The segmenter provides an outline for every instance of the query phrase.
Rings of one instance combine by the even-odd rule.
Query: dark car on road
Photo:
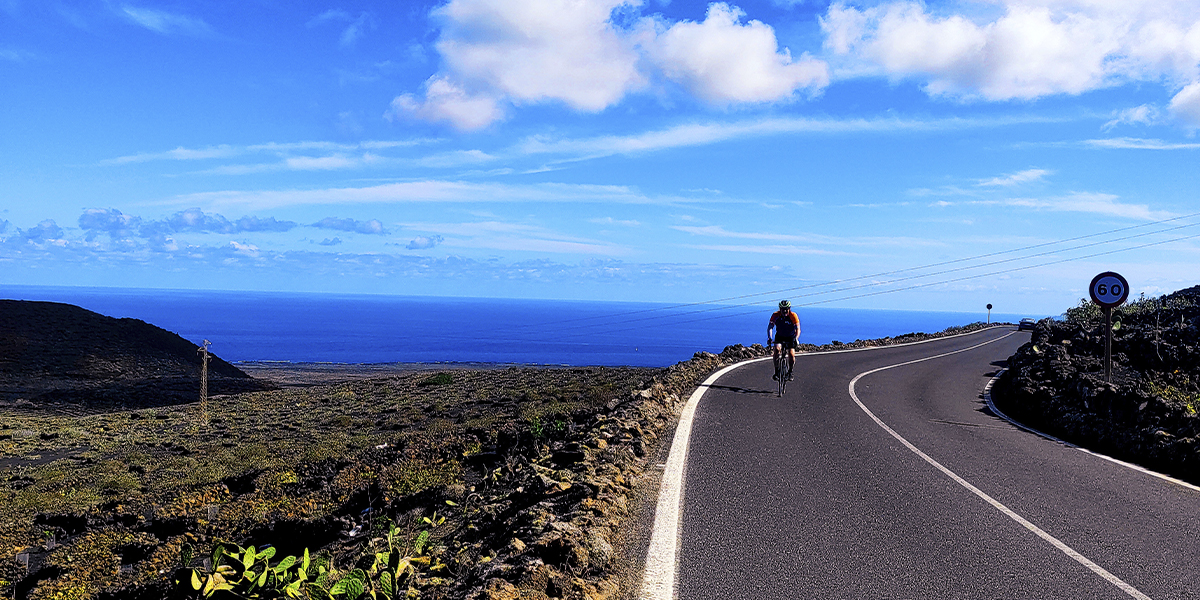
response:
[[[1032,330],[1036,327],[1036,321],[1031,318],[1024,318],[1020,320],[1018,326],[1018,330],[1023,330],[1027,329]]]

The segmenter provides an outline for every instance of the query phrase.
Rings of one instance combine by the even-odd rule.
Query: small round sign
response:
[[[1121,305],[1125,302],[1129,294],[1129,286],[1125,278],[1116,272],[1104,272],[1093,278],[1089,287],[1091,298],[1094,302],[1102,307],[1111,308]]]

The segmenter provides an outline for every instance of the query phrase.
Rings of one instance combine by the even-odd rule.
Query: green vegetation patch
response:
[[[438,373],[423,380],[418,383],[419,387],[437,386],[448,385],[454,383],[454,379],[450,373]]]

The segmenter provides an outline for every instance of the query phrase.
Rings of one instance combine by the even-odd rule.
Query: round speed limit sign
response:
[[[1094,302],[1102,307],[1111,308],[1121,305],[1125,302],[1129,294],[1129,286],[1124,277],[1114,272],[1105,272],[1096,276],[1092,281],[1089,287],[1091,298]]]

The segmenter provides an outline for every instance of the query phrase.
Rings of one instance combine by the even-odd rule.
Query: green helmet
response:
[[[781,300],[778,305],[779,309],[790,309],[790,302],[787,300]]]

